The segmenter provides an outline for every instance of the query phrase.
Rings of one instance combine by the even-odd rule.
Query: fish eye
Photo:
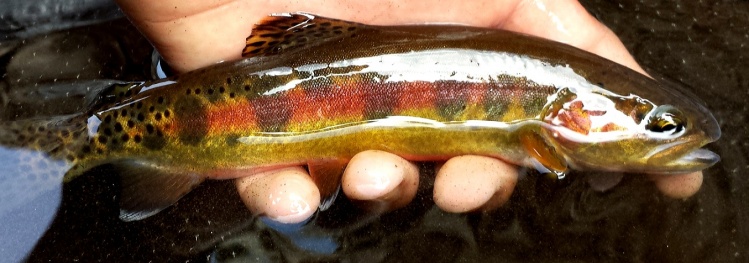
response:
[[[680,133],[685,130],[686,125],[686,121],[683,117],[683,113],[677,109],[672,106],[668,105],[664,105],[656,108],[651,116],[647,126],[646,127],[648,131],[659,133],[672,135]]]

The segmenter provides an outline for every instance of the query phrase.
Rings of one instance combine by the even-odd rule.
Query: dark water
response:
[[[33,262],[50,261],[221,262],[241,261],[318,262],[457,262],[497,261],[568,262],[749,262],[749,182],[747,178],[749,147],[749,1],[590,1],[582,1],[589,11],[615,31],[642,65],[650,72],[687,85],[712,109],[723,130],[723,137],[709,148],[722,156],[722,161],[705,172],[705,179],[701,191],[687,200],[675,200],[664,197],[643,176],[627,176],[619,186],[603,193],[590,189],[583,174],[573,174],[560,183],[530,174],[520,181],[509,203],[495,212],[460,215],[443,213],[434,207],[430,196],[431,164],[425,164],[420,194],[409,207],[378,217],[368,217],[342,199],[307,225],[293,231],[274,228],[251,216],[239,199],[231,181],[213,181],[206,183],[166,211],[143,221],[124,223],[118,219],[118,180],[116,172],[109,167],[101,167],[65,186],[62,191],[62,203],[49,229],[40,238],[27,259]],[[115,12],[68,19],[79,20],[94,19],[96,24],[67,31],[31,36],[44,25],[16,20],[12,31],[1,31],[6,41],[0,42],[0,69],[4,72],[1,87],[6,94],[40,85],[66,85],[74,94],[34,93],[45,98],[45,107],[40,107],[37,100],[23,100],[26,96],[3,98],[14,103],[0,113],[3,118],[71,112],[79,108],[86,89],[105,86],[115,80],[144,80],[150,73],[150,46],[125,20],[107,20],[118,16]],[[34,18],[40,21],[61,21],[45,18],[40,10]],[[46,12],[67,20],[65,14]],[[26,220],[23,214],[14,220]]]

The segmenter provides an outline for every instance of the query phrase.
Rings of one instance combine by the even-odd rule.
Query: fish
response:
[[[116,166],[122,178],[120,218],[125,221],[142,220],[172,205],[206,179],[230,179],[281,167],[305,165],[325,198],[333,195],[340,183],[341,173],[352,156],[364,150],[383,150],[413,161],[438,161],[460,155],[484,155],[563,178],[570,170],[639,173],[677,174],[705,170],[720,160],[718,155],[702,147],[720,138],[720,125],[701,102],[681,87],[657,81],[597,55],[564,44],[527,35],[495,29],[450,25],[373,26],[303,13],[274,14],[256,24],[246,41],[241,60],[225,62],[161,80],[113,85],[97,93],[81,113],[3,121],[0,130],[0,154],[6,167],[0,182],[10,182],[19,178],[43,178],[43,185],[58,185],[71,181],[95,167],[106,164]]]

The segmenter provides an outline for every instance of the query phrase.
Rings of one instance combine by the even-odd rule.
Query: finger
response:
[[[693,173],[674,175],[664,175],[648,174],[649,178],[654,181],[657,188],[665,195],[674,198],[680,199],[690,197],[700,190],[703,180],[703,176],[702,172],[693,172]]]
[[[216,1],[184,1],[170,0],[160,1],[138,0],[117,0],[117,2],[130,19],[151,42],[176,72],[184,72],[210,65],[222,61],[238,59],[244,46],[243,39],[248,36],[252,26],[257,20],[252,17],[244,17],[244,11],[249,9],[247,1],[222,0]]]
[[[320,203],[320,193],[311,178],[302,167],[289,167],[270,171],[236,179],[235,182],[243,202],[254,214],[268,217],[272,220],[284,223],[299,223],[309,218],[317,209]]]
[[[418,169],[416,165],[396,155],[381,151],[371,150],[359,153],[352,158],[343,175],[342,182],[343,191],[348,198],[356,200],[368,210],[380,213],[396,209],[405,206],[415,197],[419,181]]]
[[[508,201],[516,185],[518,178],[517,169],[513,166],[495,158],[468,155],[455,157],[447,161],[439,170],[435,179],[434,190],[434,203],[445,211],[456,213],[478,210],[489,210],[499,207]]]

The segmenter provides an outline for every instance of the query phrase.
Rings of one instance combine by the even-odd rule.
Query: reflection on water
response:
[[[431,164],[424,164],[424,174],[417,199],[407,207],[380,217],[370,217],[342,198],[330,210],[320,214],[299,229],[282,229],[252,217],[241,202],[231,181],[213,181],[206,183],[169,209],[147,220],[127,223],[118,220],[118,172],[107,166],[97,168],[62,188],[62,202],[55,216],[57,192],[46,193],[22,206],[23,211],[0,215],[0,256],[16,258],[43,233],[41,227],[35,232],[21,231],[20,223],[54,221],[29,256],[29,261],[99,261],[186,261],[236,262],[301,261],[409,262],[500,261],[569,261],[746,262],[749,182],[745,175],[748,171],[749,129],[745,124],[749,115],[749,3],[745,1],[606,1],[583,1],[587,8],[617,33],[645,68],[654,73],[687,84],[712,109],[724,132],[723,139],[707,147],[723,156],[723,160],[707,171],[701,192],[685,201],[664,198],[643,176],[626,175],[619,186],[602,193],[589,188],[585,174],[572,174],[565,181],[555,182],[529,173],[520,181],[509,203],[495,212],[463,215],[443,213],[434,207],[431,198]],[[72,112],[85,102],[86,91],[111,84],[110,80],[141,80],[150,75],[150,47],[124,19],[65,32],[0,42],[3,100],[6,105],[0,113],[3,119]],[[41,93],[38,85],[72,85],[73,94],[56,94],[53,89]]]

